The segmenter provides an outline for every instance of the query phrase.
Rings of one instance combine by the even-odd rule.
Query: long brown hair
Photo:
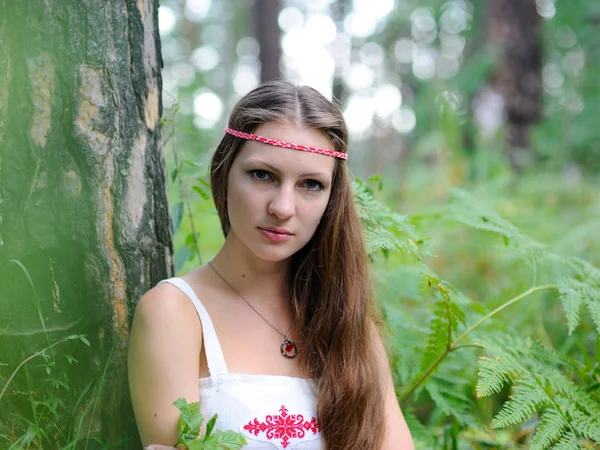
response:
[[[375,350],[378,320],[373,298],[373,292],[360,221],[353,198],[349,173],[345,163],[337,158],[333,175],[330,199],[320,224],[310,242],[292,257],[288,279],[288,285],[296,322],[301,333],[302,347],[298,357],[304,373],[318,382],[318,419],[327,450],[364,450],[380,448],[384,432],[384,402]],[[319,131],[331,140],[336,151],[346,152],[348,136],[343,116],[337,107],[314,89],[306,86],[297,87],[284,81],[274,81],[263,84],[246,95],[236,104],[229,118],[228,127],[252,134],[262,123],[275,122],[301,125]],[[211,161],[211,183],[213,195],[223,231],[226,236],[230,227],[227,212],[227,188],[229,171],[245,141],[225,133]]]

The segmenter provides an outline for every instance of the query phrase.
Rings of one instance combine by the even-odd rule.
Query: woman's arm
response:
[[[172,285],[162,284],[147,292],[138,302],[131,331],[128,353],[128,372],[130,392],[137,425],[143,445],[155,444],[174,445],[178,439],[177,424],[180,414],[179,410],[171,404],[178,398],[184,398],[189,402],[199,401],[199,357],[202,346],[202,332],[201,325],[193,304],[181,291]]]
[[[410,432],[400,409],[396,395],[389,363],[383,343],[378,335],[376,339],[377,347],[376,351],[378,358],[385,404],[385,409],[386,429],[381,450],[414,450],[414,444]]]

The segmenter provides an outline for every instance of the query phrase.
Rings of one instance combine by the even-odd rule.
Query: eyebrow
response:
[[[255,159],[251,159],[247,162],[254,163],[259,163],[264,165],[271,169],[274,172],[278,174],[280,173],[280,170],[273,166],[263,161]],[[300,177],[321,176],[327,178],[331,175],[330,174],[325,172],[313,172],[309,173],[305,173],[300,175]]]

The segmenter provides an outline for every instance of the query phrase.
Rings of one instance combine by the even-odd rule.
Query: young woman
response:
[[[225,239],[223,247],[209,263],[180,278],[165,280],[142,297],[137,306],[129,346],[129,380],[135,415],[143,444],[165,449],[176,442],[179,411],[171,404],[179,397],[199,402],[205,418],[218,413],[216,428],[238,431],[248,440],[247,449],[348,450],[413,449],[412,440],[397,402],[386,354],[380,336],[360,221],[355,207],[346,162],[347,131],[341,112],[316,90],[279,81],[263,84],[242,98],[231,113],[229,126],[211,161],[211,186]]]

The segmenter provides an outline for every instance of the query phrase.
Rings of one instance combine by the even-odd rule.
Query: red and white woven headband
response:
[[[284,141],[268,138],[227,128],[225,130],[226,133],[243,139],[252,140],[275,146],[309,152],[321,154],[338,158],[345,160],[349,157],[347,154],[333,150],[314,147],[298,144],[291,143]]]

